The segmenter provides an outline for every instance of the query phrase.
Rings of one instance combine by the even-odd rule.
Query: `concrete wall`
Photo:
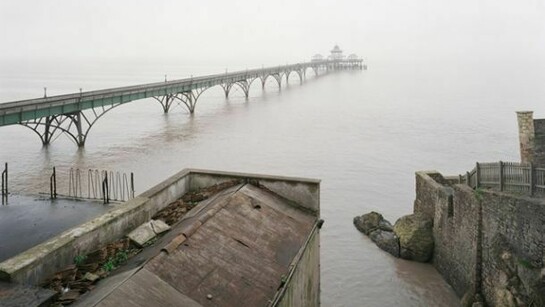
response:
[[[66,231],[57,236],[14,257],[0,263],[0,280],[29,284],[38,284],[46,277],[72,263],[75,256],[88,253],[100,246],[114,241],[122,237],[127,233],[141,224],[149,220],[152,216],[171,202],[187,192],[189,171],[184,170],[145,192],[137,197],[124,203],[102,215],[90,221]]]
[[[465,185],[454,184],[446,186],[440,184],[431,177],[438,178],[435,172],[430,172],[431,176],[424,172],[417,172],[416,177],[417,187],[415,205],[415,212],[422,212],[428,214],[433,209],[434,226],[433,231],[435,242],[433,264],[460,297],[471,291],[481,290],[485,300],[491,306],[508,306],[506,296],[512,296],[511,292],[524,291],[520,289],[532,289],[543,267],[545,239],[543,234],[545,229],[545,199],[530,198],[487,190],[474,190]],[[522,286],[518,291],[513,291],[507,280],[515,278],[519,280]],[[505,261],[500,258],[506,257],[507,253],[512,256],[512,260]],[[450,201],[448,193],[452,193]]]
[[[319,181],[310,179],[278,177],[250,174],[219,172],[201,170],[185,169],[174,175],[131,200],[122,204],[99,217],[69,230],[12,258],[0,263],[0,280],[11,281],[28,284],[38,284],[48,276],[72,263],[75,256],[88,253],[102,245],[115,241],[146,221],[170,203],[192,190],[205,187],[235,178],[243,178],[247,180],[255,180],[274,191],[290,200],[297,202],[301,200],[301,204],[317,211],[319,207]]]
[[[291,177],[275,176],[240,173],[226,172],[215,172],[193,169],[189,188],[192,190],[220,183],[234,179],[242,179],[247,180],[258,186],[264,187],[269,190],[285,198],[290,200],[307,209],[319,213],[320,201],[320,191],[319,187],[320,181],[312,179]]]
[[[283,293],[277,304],[272,306],[291,307],[293,306],[310,307],[320,306],[320,272],[319,229],[316,227],[314,232],[311,234],[307,245],[303,247],[304,251],[294,269],[291,276],[289,276]]]

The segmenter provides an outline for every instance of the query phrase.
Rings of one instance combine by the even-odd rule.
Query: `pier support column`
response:
[[[52,118],[51,116],[47,116],[45,119],[45,124],[44,131],[42,139],[42,144],[44,145],[48,145],[50,142],[51,137],[51,133],[50,131]]]
[[[229,94],[233,84],[231,83],[227,83],[225,84],[221,84],[221,87],[223,88],[225,95],[226,100],[229,96]]]
[[[295,72],[298,74],[300,80],[300,84],[304,84],[303,83],[304,70],[300,69]]]
[[[246,80],[240,80],[242,81],[237,81],[235,84],[239,86],[243,91],[245,95],[245,98],[248,98],[249,96],[250,82],[249,82]]]
[[[187,108],[190,114],[193,115],[195,110],[195,109],[198,99],[203,92],[209,88],[203,88],[199,89],[196,89],[189,91],[179,93],[175,95],[175,99],[177,99],[183,103]]]
[[[226,84],[221,85],[224,90],[225,94],[225,98],[229,98],[229,94],[234,85],[236,85],[244,92],[245,98],[248,98],[249,96],[249,91],[251,82],[249,82],[246,80],[243,80],[232,83]]]
[[[75,113],[77,114],[72,115],[72,120],[76,128],[77,133],[76,142],[78,146],[79,147],[83,147],[85,142],[86,137],[87,136],[83,134],[82,125],[82,112],[80,111]]]
[[[164,113],[168,113],[172,104],[174,100],[174,94],[165,94],[167,95],[156,97],[152,97],[155,99],[160,103],[163,109]]]
[[[83,147],[90,130],[100,117],[117,106],[121,105],[121,103],[117,103],[107,106],[100,106],[85,110],[50,116],[25,121],[18,123],[34,131],[40,138],[44,146],[48,145],[56,139],[60,134],[64,134],[70,137],[78,147]]]
[[[281,90],[282,76],[283,78],[282,74],[272,74],[271,76],[277,81],[279,88],[279,90]]]

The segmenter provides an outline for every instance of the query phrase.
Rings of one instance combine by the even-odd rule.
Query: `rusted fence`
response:
[[[5,167],[1,174],[1,187],[0,192],[1,190],[1,196],[2,204],[4,204],[4,202],[7,202],[8,194],[8,163],[5,163]]]
[[[61,179],[63,177],[68,180],[62,180],[60,182],[68,183],[67,187],[61,184],[61,193],[57,193],[57,172],[54,166],[50,179],[50,195],[53,200],[59,196],[80,199],[102,199],[105,205],[111,201],[126,201],[133,198],[135,194],[134,187],[134,173],[129,174],[117,171],[113,171],[93,169],[83,170],[70,168],[69,172],[61,175]]]
[[[474,188],[490,188],[502,191],[532,195],[545,195],[545,168],[537,168],[532,164],[512,162],[504,162],[500,161],[491,163],[476,163],[475,168],[464,175],[459,176],[460,183],[465,183]]]

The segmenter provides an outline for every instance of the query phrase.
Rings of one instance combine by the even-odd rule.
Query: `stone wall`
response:
[[[540,271],[543,267],[544,247],[545,203],[541,200],[511,196],[504,194],[491,192],[484,195],[483,202],[483,261],[482,265],[483,275],[483,294],[487,302],[493,306],[506,305],[505,298],[513,293],[507,293],[508,283],[518,282],[524,288],[531,288],[539,277]],[[510,260],[506,263],[504,253],[509,253]]]
[[[465,185],[455,184],[443,185],[432,178],[439,178],[436,172],[418,172],[416,176],[417,187],[415,205],[415,212],[429,213],[433,207],[434,226],[433,230],[435,243],[433,264],[460,297],[473,291],[481,292],[487,304],[491,306],[509,306],[518,299],[529,299],[537,285],[543,265],[544,250],[545,200],[519,196],[487,190],[474,190]],[[482,207],[482,220],[480,213]]]
[[[534,132],[533,111],[524,111],[522,112],[517,112],[517,116],[519,135],[520,149],[521,163],[529,163],[533,161],[534,143]]]
[[[440,178],[436,172],[416,172],[416,178],[417,186],[414,213],[426,213],[434,219],[433,233],[435,242],[432,263],[461,298],[472,286],[475,277],[476,241],[476,216],[477,206],[472,193],[468,193],[465,187],[454,186],[450,187],[439,184],[434,178]],[[433,210],[431,215],[429,210]]]
[[[517,112],[519,134],[520,148],[521,162],[526,163],[533,163],[537,166],[541,167],[545,167],[545,119],[533,119],[533,112],[529,111],[522,112]]]
[[[451,193],[451,189],[442,185],[445,182],[443,177],[440,173],[432,171],[425,171],[423,172],[417,172],[416,179],[416,191],[420,191],[420,194],[416,198],[414,202],[414,212],[423,213],[433,218],[435,214],[435,208],[436,204],[446,200]]]
[[[534,163],[541,167],[545,167],[545,119],[536,119],[533,121],[535,134],[534,137]]]

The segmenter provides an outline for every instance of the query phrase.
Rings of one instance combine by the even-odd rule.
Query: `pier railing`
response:
[[[459,175],[459,183],[465,183],[475,189],[480,188],[487,188],[494,189],[501,191],[523,194],[532,196],[539,195],[545,195],[545,168],[539,168],[530,163],[505,162],[501,161],[489,163],[476,163],[475,168],[464,175]]]
[[[1,201],[3,205],[6,201],[7,203],[8,193],[8,163],[5,163],[5,167],[1,174],[1,190],[0,188],[1,200]]]
[[[53,200],[59,196],[77,199],[92,199],[103,200],[104,204],[114,201],[126,201],[133,198],[135,194],[134,185],[134,175],[132,172],[129,174],[123,172],[115,171],[92,169],[84,170],[70,168],[69,172],[61,175],[65,180],[60,181],[68,184],[68,186],[61,187],[61,194],[57,190],[57,172],[54,166],[50,179],[50,195]]]

